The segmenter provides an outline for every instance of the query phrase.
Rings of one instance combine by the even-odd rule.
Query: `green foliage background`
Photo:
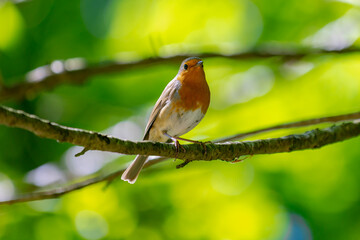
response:
[[[318,149],[291,153],[250,157],[241,163],[233,164],[218,161],[208,162],[194,162],[182,169],[175,171],[176,162],[169,161],[144,170],[135,186],[118,180],[105,190],[102,183],[69,194],[59,199],[34,202],[0,207],[0,239],[37,239],[41,240],[88,239],[358,239],[360,228],[360,161],[359,138]],[[58,60],[77,59],[68,62],[71,66],[84,60],[91,65],[109,60],[129,61],[157,56],[169,56],[179,54],[194,55],[209,52],[227,55],[261,48],[267,51],[289,51],[294,48],[336,50],[359,45],[360,27],[360,6],[356,0],[310,0],[300,1],[273,0],[174,1],[60,0],[35,0],[31,1],[0,1],[0,67],[5,85],[14,84],[29,71]],[[287,60],[279,57],[230,60],[225,57],[204,59],[207,78],[212,92],[212,101],[206,117],[196,128],[184,137],[208,140],[286,122],[358,111],[360,98],[360,58],[358,53],[310,55],[297,60]],[[170,63],[141,68],[132,68],[117,74],[96,76],[81,85],[64,85],[20,101],[6,101],[7,105],[68,126],[109,133],[119,137],[140,140],[150,110],[165,86],[176,74],[179,64]],[[90,151],[78,159],[73,157],[81,148],[44,139],[22,130],[0,126],[0,200],[47,185],[51,189],[60,183],[83,180],[89,174],[107,173],[123,168],[134,157]],[[303,128],[264,134],[255,138],[279,136],[307,130]]]

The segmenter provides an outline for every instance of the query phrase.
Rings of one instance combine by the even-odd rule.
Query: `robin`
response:
[[[173,141],[178,151],[180,145],[178,140],[182,140],[192,142],[199,142],[178,137],[193,129],[203,118],[208,108],[210,101],[210,91],[205,76],[203,68],[203,61],[197,57],[190,57],[183,61],[177,74],[173,80],[168,83],[154,107],[150,115],[146,128],[143,140],[162,142],[168,142]],[[136,181],[139,174],[148,157],[143,155],[138,155],[122,175],[121,179],[132,184]]]

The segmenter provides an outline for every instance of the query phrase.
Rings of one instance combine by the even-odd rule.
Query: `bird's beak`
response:
[[[203,65],[203,61],[198,61],[200,62],[197,62],[196,66],[202,66]]]

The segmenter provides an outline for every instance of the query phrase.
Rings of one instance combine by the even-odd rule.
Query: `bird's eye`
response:
[[[188,69],[188,65],[186,64],[184,64],[184,69],[187,70]]]

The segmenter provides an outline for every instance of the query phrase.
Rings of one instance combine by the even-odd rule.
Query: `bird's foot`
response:
[[[186,151],[186,150],[179,142],[179,140],[190,142],[196,144],[201,144],[204,150],[204,154],[207,154],[207,149],[206,144],[211,143],[213,142],[209,141],[204,142],[195,140],[187,139],[179,137],[172,136],[166,133],[164,133],[164,135],[170,138],[174,143],[177,150],[177,154],[175,159],[176,161],[179,152],[179,148],[182,148],[185,153]]]
[[[180,151],[180,147],[182,149],[184,153],[186,153],[186,149],[181,145],[177,139],[172,140],[174,141],[174,143],[176,150],[176,155],[174,161],[176,160]]]
[[[202,145],[202,146],[204,150],[204,154],[207,154],[207,149],[206,144],[211,143],[213,142],[209,141],[205,141],[205,142],[195,140],[187,139],[179,137],[174,137],[178,140],[180,140],[190,142],[195,144],[199,144]]]

